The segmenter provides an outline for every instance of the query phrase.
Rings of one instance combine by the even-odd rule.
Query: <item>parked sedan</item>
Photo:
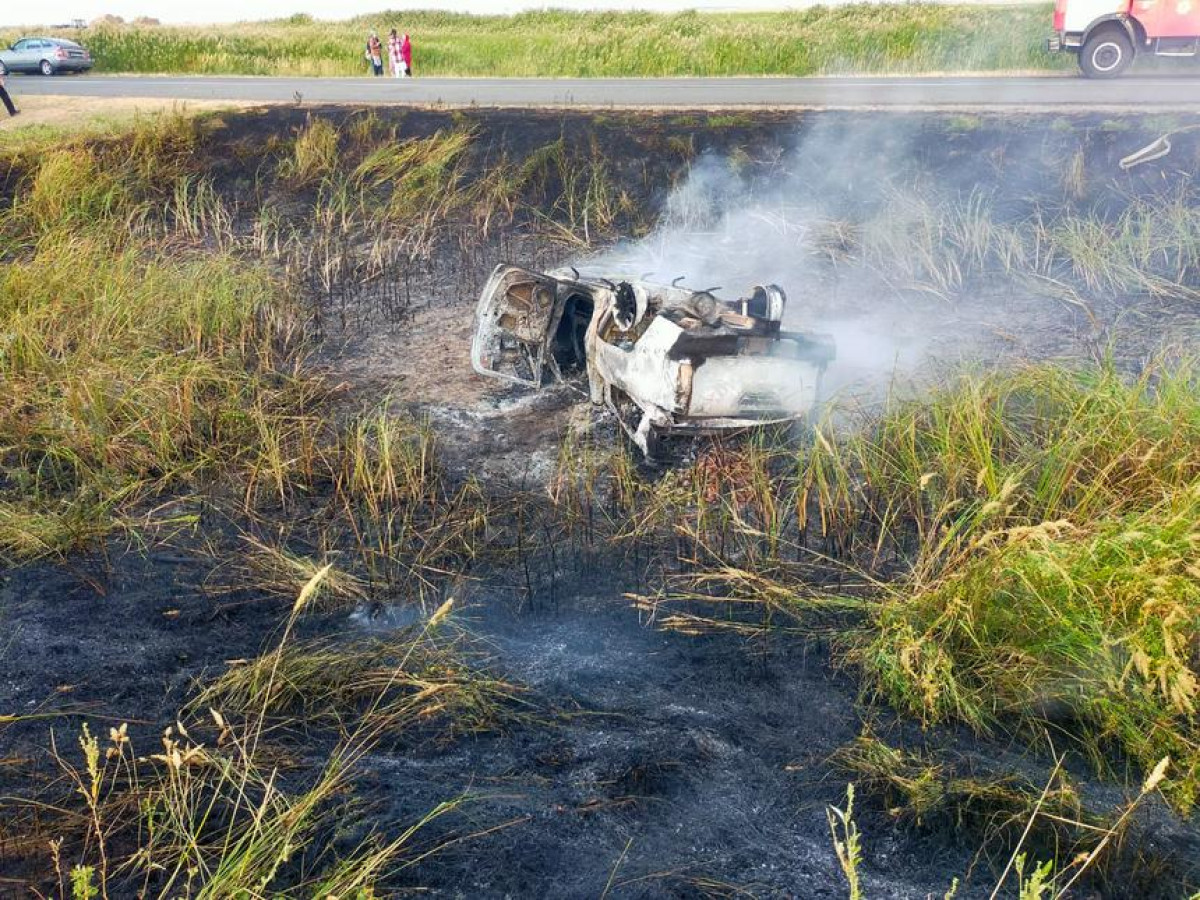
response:
[[[19,72],[38,73],[49,76],[64,71],[86,71],[92,68],[93,62],[90,53],[79,44],[69,40],[57,38],[32,37],[19,40],[7,49],[0,50],[0,75]]]

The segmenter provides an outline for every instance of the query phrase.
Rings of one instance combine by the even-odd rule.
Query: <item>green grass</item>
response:
[[[1036,735],[1045,727],[1076,742],[1104,769],[1114,749],[1146,772],[1168,755],[1173,759],[1166,790],[1184,811],[1194,806],[1200,786],[1200,733],[1195,715],[1200,679],[1193,650],[1200,635],[1200,592],[1195,589],[1200,533],[1200,406],[1196,363],[1173,358],[1148,367],[1138,378],[1123,377],[1111,364],[1086,370],[1044,364],[1012,372],[969,376],[927,398],[892,409],[861,435],[820,441],[809,465],[811,486],[842,542],[879,561],[894,553],[909,560],[910,574],[871,591],[878,606],[848,655],[865,673],[868,690],[928,722],[962,720],[983,731],[1015,727]]]
[[[878,548],[892,541],[912,558],[912,572],[876,594],[880,605],[862,642],[851,653],[875,693],[930,722],[959,719],[985,731],[1015,725],[1036,733],[1044,726],[1073,735],[1101,766],[1114,748],[1144,771],[1171,756],[1167,790],[1182,810],[1194,806],[1200,786],[1200,735],[1195,714],[1200,684],[1194,648],[1200,636],[1200,591],[1195,587],[1200,545],[1200,409],[1195,363],[1164,359],[1135,378],[1122,377],[1112,366],[1080,370],[1044,365],[1014,372],[967,378],[931,398],[894,409],[866,434],[823,451],[823,495],[853,532]]]
[[[958,718],[986,731],[1013,722],[1035,733],[1044,723],[1075,736],[1100,765],[1114,747],[1145,771],[1170,755],[1169,793],[1184,810],[1194,805],[1200,785],[1200,733],[1195,726],[1200,680],[1193,649],[1200,634],[1200,590],[1195,589],[1200,538],[1200,411],[1195,363],[1166,359],[1132,380],[1107,367],[1079,371],[1048,366],[968,379],[929,400],[892,411],[872,434],[844,448],[852,461],[842,479],[865,479],[874,502],[865,507],[845,493],[840,501],[862,509],[859,527],[910,544],[916,551],[911,575],[883,590],[873,633],[853,653],[877,694],[931,722]]]
[[[879,631],[857,655],[875,688],[898,705],[930,721],[958,718],[984,726],[1014,718],[1031,722],[1074,723],[1099,762],[1108,747],[1118,747],[1147,772],[1165,756],[1173,760],[1168,782],[1172,795],[1185,810],[1194,806],[1200,775],[1200,734],[1194,724],[1200,685],[1193,652],[1200,629],[1200,592],[1196,577],[1200,488],[1194,487],[1141,513],[1105,518],[1080,526],[1048,524],[991,535],[988,544],[946,571],[934,585],[896,596],[881,613]]]
[[[958,721],[990,734],[1012,731],[1081,751],[1103,772],[1137,778],[1170,757],[1163,791],[1183,812],[1193,808],[1200,790],[1200,672],[1194,650],[1200,637],[1200,405],[1196,362],[1173,357],[1148,365],[1138,378],[1122,374],[1111,364],[1078,368],[1049,364],[965,376],[917,400],[894,404],[856,430],[818,425],[815,443],[798,451],[765,439],[702,453],[695,464],[650,481],[576,446],[566,453],[555,496],[581,538],[620,546],[661,546],[652,590],[635,596],[638,606],[659,625],[694,634],[719,629],[757,636],[768,630],[826,634],[862,676],[864,693],[931,724]]]
[[[474,507],[463,493],[440,495],[428,437],[385,415],[351,425],[344,437],[315,414],[323,391],[320,379],[295,374],[305,352],[297,336],[306,311],[291,296],[288,271],[348,278],[345,236],[352,231],[381,233],[394,205],[406,211],[385,235],[413,253],[426,251],[457,214],[474,228],[510,213],[520,183],[499,176],[460,186],[471,133],[461,130],[423,140],[399,140],[365,126],[344,137],[325,119],[313,119],[280,157],[276,177],[281,187],[295,194],[315,192],[304,215],[282,235],[279,221],[270,254],[266,235],[256,235],[257,248],[235,234],[229,207],[196,162],[206,126],[179,114],[143,119],[116,137],[21,145],[4,160],[21,175],[12,204],[0,212],[0,313],[6,333],[0,361],[0,467],[0,552],[21,559],[80,548],[122,525],[134,509],[166,491],[190,491],[235,472],[247,505],[293,502],[299,485],[333,484],[339,507],[372,570],[390,570],[401,555],[416,572],[476,532]],[[435,542],[424,547],[420,522],[430,501],[445,513]],[[401,478],[433,479],[403,494]]]
[[[24,187],[0,219],[0,251],[7,261],[0,275],[0,314],[5,328],[0,425],[4,486],[0,493],[0,550],[20,558],[61,551],[84,543],[119,525],[123,511],[166,490],[187,487],[238,459],[256,443],[252,409],[276,408],[306,394],[281,371],[295,320],[281,300],[277,278],[263,265],[233,254],[202,249],[192,241],[164,240],[161,211],[181,215],[190,203],[193,227],[200,216],[193,194],[176,190],[191,177],[188,161],[197,136],[188,121],[171,117],[147,123],[119,140],[51,149],[23,160]]]
[[[222,121],[173,115],[144,118],[112,137],[26,143],[8,150],[0,165],[16,174],[13,201],[0,212],[0,311],[6,338],[0,358],[0,467],[0,551],[12,560],[66,553],[131,525],[154,498],[170,493],[189,495],[217,483],[241,496],[243,510],[294,505],[315,490],[325,491],[333,526],[316,544],[358,557],[351,577],[432,588],[445,563],[472,558],[487,522],[487,503],[473,483],[450,487],[440,470],[429,431],[380,410],[349,417],[332,415],[323,381],[304,370],[303,322],[320,328],[323,311],[346,284],[368,283],[407,261],[423,261],[448,239],[471,244],[520,216],[527,227],[574,247],[608,235],[635,213],[630,200],[614,183],[600,147],[554,141],[520,159],[486,159],[472,128],[452,127],[423,138],[406,137],[369,115],[355,116],[342,128],[319,116],[265,148],[258,187],[288,201],[244,210],[251,229],[235,226],[238,210],[202,164],[206,142]],[[277,591],[287,567],[237,567]],[[287,559],[290,548],[270,546],[260,553]]]
[[[915,3],[899,5],[860,4],[785,12],[721,13],[572,12],[549,10],[500,17],[424,11],[386,12],[336,23],[315,23],[305,17],[216,27],[103,26],[78,34],[94,53],[99,71],[321,76],[364,75],[363,45],[369,28],[383,33],[394,26],[413,35],[417,76],[527,76],[531,77],[801,75],[873,72],[970,71],[1065,68],[1067,61],[1045,54],[1042,43],[1051,26],[1051,6],[975,7]],[[8,29],[0,39],[14,40],[18,32]]]
[[[1079,526],[1110,516],[1141,511],[1190,488],[1200,473],[1200,414],[1195,395],[1196,368],[1192,362],[1163,360],[1134,379],[1125,378],[1111,365],[1081,369],[1045,364],[1004,372],[967,375],[929,397],[895,406],[865,433],[837,438],[826,427],[813,455],[811,483],[834,520],[849,522],[858,534],[917,544],[932,572],[986,532],[1067,520]]]

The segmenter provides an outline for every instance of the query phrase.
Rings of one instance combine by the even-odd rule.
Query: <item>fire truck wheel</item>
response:
[[[1086,39],[1079,52],[1079,65],[1085,75],[1094,78],[1111,78],[1120,75],[1132,62],[1134,53],[1133,46],[1126,32],[1118,24],[1099,27]]]

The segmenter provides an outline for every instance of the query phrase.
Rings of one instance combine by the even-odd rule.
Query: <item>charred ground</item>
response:
[[[699,283],[721,260],[722,276],[763,262],[746,249],[746,221],[757,220],[800,321],[834,330],[844,354],[836,386],[873,405],[889,385],[913,394],[957,366],[1113,357],[1120,371],[1139,372],[1161,348],[1195,346],[1198,267],[1181,240],[1137,256],[1157,217],[1192,215],[1196,141],[1181,136],[1166,161],[1122,173],[1118,160],[1183,122],[1153,118],[671,113],[657,114],[277,108],[204,120],[177,158],[170,172],[208,190],[184,196],[151,181],[147,197],[166,196],[162,224],[187,252],[260,255],[286,287],[309,372],[320,372],[323,394],[304,414],[352,429],[365,408],[422,422],[441,462],[422,473],[421,527],[464,535],[453,552],[395,543],[389,554],[360,546],[366,512],[344,513],[338,476],[311,476],[279,495],[261,487],[265,465],[246,466],[232,482],[210,475],[149,492],[119,514],[120,528],[89,531],[4,574],[3,712],[4,873],[13,893],[57,890],[47,840],[66,835],[66,857],[91,858],[87,826],[55,814],[71,793],[47,747],[53,729],[61,757],[74,756],[79,722],[126,723],[147,753],[200,685],[275,645],[298,584],[249,565],[248,538],[303,558],[336,559],[363,582],[330,610],[298,620],[295,639],[351,641],[408,633],[450,595],[478,665],[521,687],[519,698],[466,737],[427,721],[382,741],[360,760],[354,783],[363,814],[344,830],[322,825],[319,839],[335,849],[412,824],[441,801],[471,798],[418,832],[411,866],[390,866],[380,889],[426,889],[439,896],[841,896],[845,890],[823,812],[855,777],[830,758],[865,732],[942,761],[941,779],[1016,779],[1036,794],[1054,766],[1049,752],[944,727],[926,729],[860,696],[854,673],[830,668],[839,615],[799,634],[794,629],[695,634],[652,628],[625,595],[651,593],[696,557],[670,529],[623,537],[620,477],[669,491],[673,474],[623,469],[597,478],[596,506],[563,506],[568,484],[619,439],[570,384],[534,396],[473,377],[467,360],[474,296],[493,265],[504,258],[531,267],[638,260],[648,246]],[[973,796],[925,816],[906,814],[885,781],[860,794],[864,886],[870,896],[941,896],[958,875],[960,896],[986,896],[1007,860],[1019,812],[990,812]],[[1176,897],[1196,888],[1199,831],[1154,797],[1088,890]],[[308,784],[337,735],[293,712],[270,731],[289,783]],[[1102,816],[1135,792],[1141,772],[1113,756],[1108,780],[1074,756],[1065,764],[1085,806]],[[30,154],[9,159],[0,194],[28,203],[40,161]],[[837,555],[838,542],[810,527],[795,546]],[[461,523],[463,491],[488,511],[485,527]],[[1037,836],[1040,858],[1073,839],[1050,830]],[[138,154],[135,138],[93,151],[116,159]],[[425,155],[396,161],[376,153],[415,142]],[[37,242],[11,237],[8,259],[29,259]],[[845,578],[839,567],[810,566],[814,583]],[[20,491],[21,461],[8,460],[6,491]],[[290,861],[282,871],[298,884],[312,860]],[[685,466],[712,464],[704,450],[684,450]],[[701,205],[681,205],[690,184],[701,184]],[[132,895],[140,881],[112,882],[112,895]],[[332,525],[347,515],[358,544]],[[1142,265],[1110,265],[1116,252]],[[1093,234],[1086,221],[1117,223]]]

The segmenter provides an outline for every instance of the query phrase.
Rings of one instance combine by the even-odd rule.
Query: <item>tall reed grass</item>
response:
[[[1194,360],[1162,358],[1131,377],[1109,363],[1090,368],[1044,365],[968,376],[919,400],[895,404],[858,430],[837,434],[818,424],[813,445],[793,454],[752,445],[733,456],[702,456],[700,465],[649,484],[635,482],[636,511],[618,516],[629,529],[674,534],[678,557],[695,561],[674,574],[668,565],[657,592],[637,596],[638,605],[661,624],[692,632],[721,627],[747,633],[782,627],[831,630],[845,658],[862,672],[866,691],[930,723],[960,720],[985,733],[1007,728],[1038,735],[1047,726],[1070,739],[1104,771],[1125,760],[1144,773],[1171,757],[1164,790],[1182,811],[1193,808],[1200,785],[1200,734],[1195,713],[1200,699],[1200,674],[1194,650],[1200,635],[1200,595],[1195,588],[1200,556],[1200,409]],[[681,478],[693,486],[679,493]]]
[[[1065,203],[1052,209],[1036,208],[1021,217],[999,212],[993,198],[976,190],[961,196],[938,196],[937,190],[915,185],[887,192],[879,207],[858,218],[831,218],[802,212],[774,224],[831,272],[858,268],[883,279],[890,288],[924,292],[951,299],[1001,280],[1005,284],[1024,282],[1042,294],[1059,295],[1073,301],[1134,295],[1191,300],[1200,298],[1200,218],[1193,193],[1179,189],[1164,196],[1137,196],[1117,211],[1094,208],[1085,203]]]
[[[327,118],[311,117],[291,140],[278,140],[260,172],[291,204],[265,206],[244,229],[245,215],[201,163],[209,125],[181,114],[145,119],[118,136],[20,148],[7,161],[20,176],[11,205],[0,214],[0,307],[7,329],[3,390],[12,398],[0,420],[9,478],[0,489],[0,550],[21,559],[93,545],[156,495],[236,482],[245,510],[294,505],[317,490],[334,506],[315,548],[358,558],[347,579],[365,578],[367,585],[409,583],[431,597],[443,572],[474,556],[487,523],[487,504],[476,484],[450,485],[438,467],[429,432],[383,410],[337,424],[325,384],[304,369],[305,337],[332,315],[363,314],[369,301],[404,307],[405,268],[419,264],[448,241],[471,243],[520,215],[533,228],[573,245],[607,235],[633,215],[632,205],[611,180],[601,150],[559,140],[523,159],[482,162],[473,129],[458,126],[421,138],[404,138],[372,116],[355,116],[340,129]],[[277,563],[315,547],[310,536],[293,547],[260,542],[259,566],[234,567],[269,584],[288,584],[287,567]]]
[[[383,12],[336,23],[315,22],[303,17],[214,28],[155,26],[100,26],[78,35],[92,51],[99,70],[114,72],[175,72],[215,74],[332,76],[368,74],[362,53],[368,31],[395,27],[414,36],[416,75],[558,77],[643,76],[800,75],[864,72],[910,72],[1063,68],[1067,63],[1044,52],[1044,38],[1051,25],[1050,5],[981,7],[917,3],[898,5],[863,3],[783,12],[680,13],[533,11],[510,16],[484,16],[428,11]],[[0,37],[15,40],[16,32],[6,31]]]
[[[151,123],[127,139],[95,146],[73,145],[47,152],[30,165],[25,187],[0,219],[0,250],[8,262],[0,273],[0,314],[5,324],[5,352],[0,360],[5,401],[0,423],[8,480],[1,499],[0,547],[19,557],[71,548],[116,523],[119,508],[168,488],[184,486],[242,456],[254,437],[245,413],[250,396],[281,398],[291,392],[278,366],[293,349],[298,318],[281,303],[277,278],[264,266],[234,255],[166,244],[163,224],[151,225],[162,208],[180,210],[176,186],[186,183],[190,128],[169,131]]]
[[[1169,790],[1183,809],[1192,807],[1200,779],[1200,736],[1193,723],[1200,681],[1191,647],[1200,635],[1200,594],[1193,590],[1200,491],[1200,407],[1196,399],[1197,370],[1193,361],[1162,360],[1135,378],[1123,377],[1111,366],[1089,371],[1037,367],[1016,373],[971,379],[923,404],[892,412],[872,435],[843,448],[851,467],[839,470],[838,502],[863,509],[865,529],[910,542],[915,554],[912,574],[883,592],[876,633],[853,654],[879,694],[930,721],[958,718],[985,730],[1005,722],[1068,722],[1099,764],[1114,746],[1148,770],[1167,754],[1175,761]]]

